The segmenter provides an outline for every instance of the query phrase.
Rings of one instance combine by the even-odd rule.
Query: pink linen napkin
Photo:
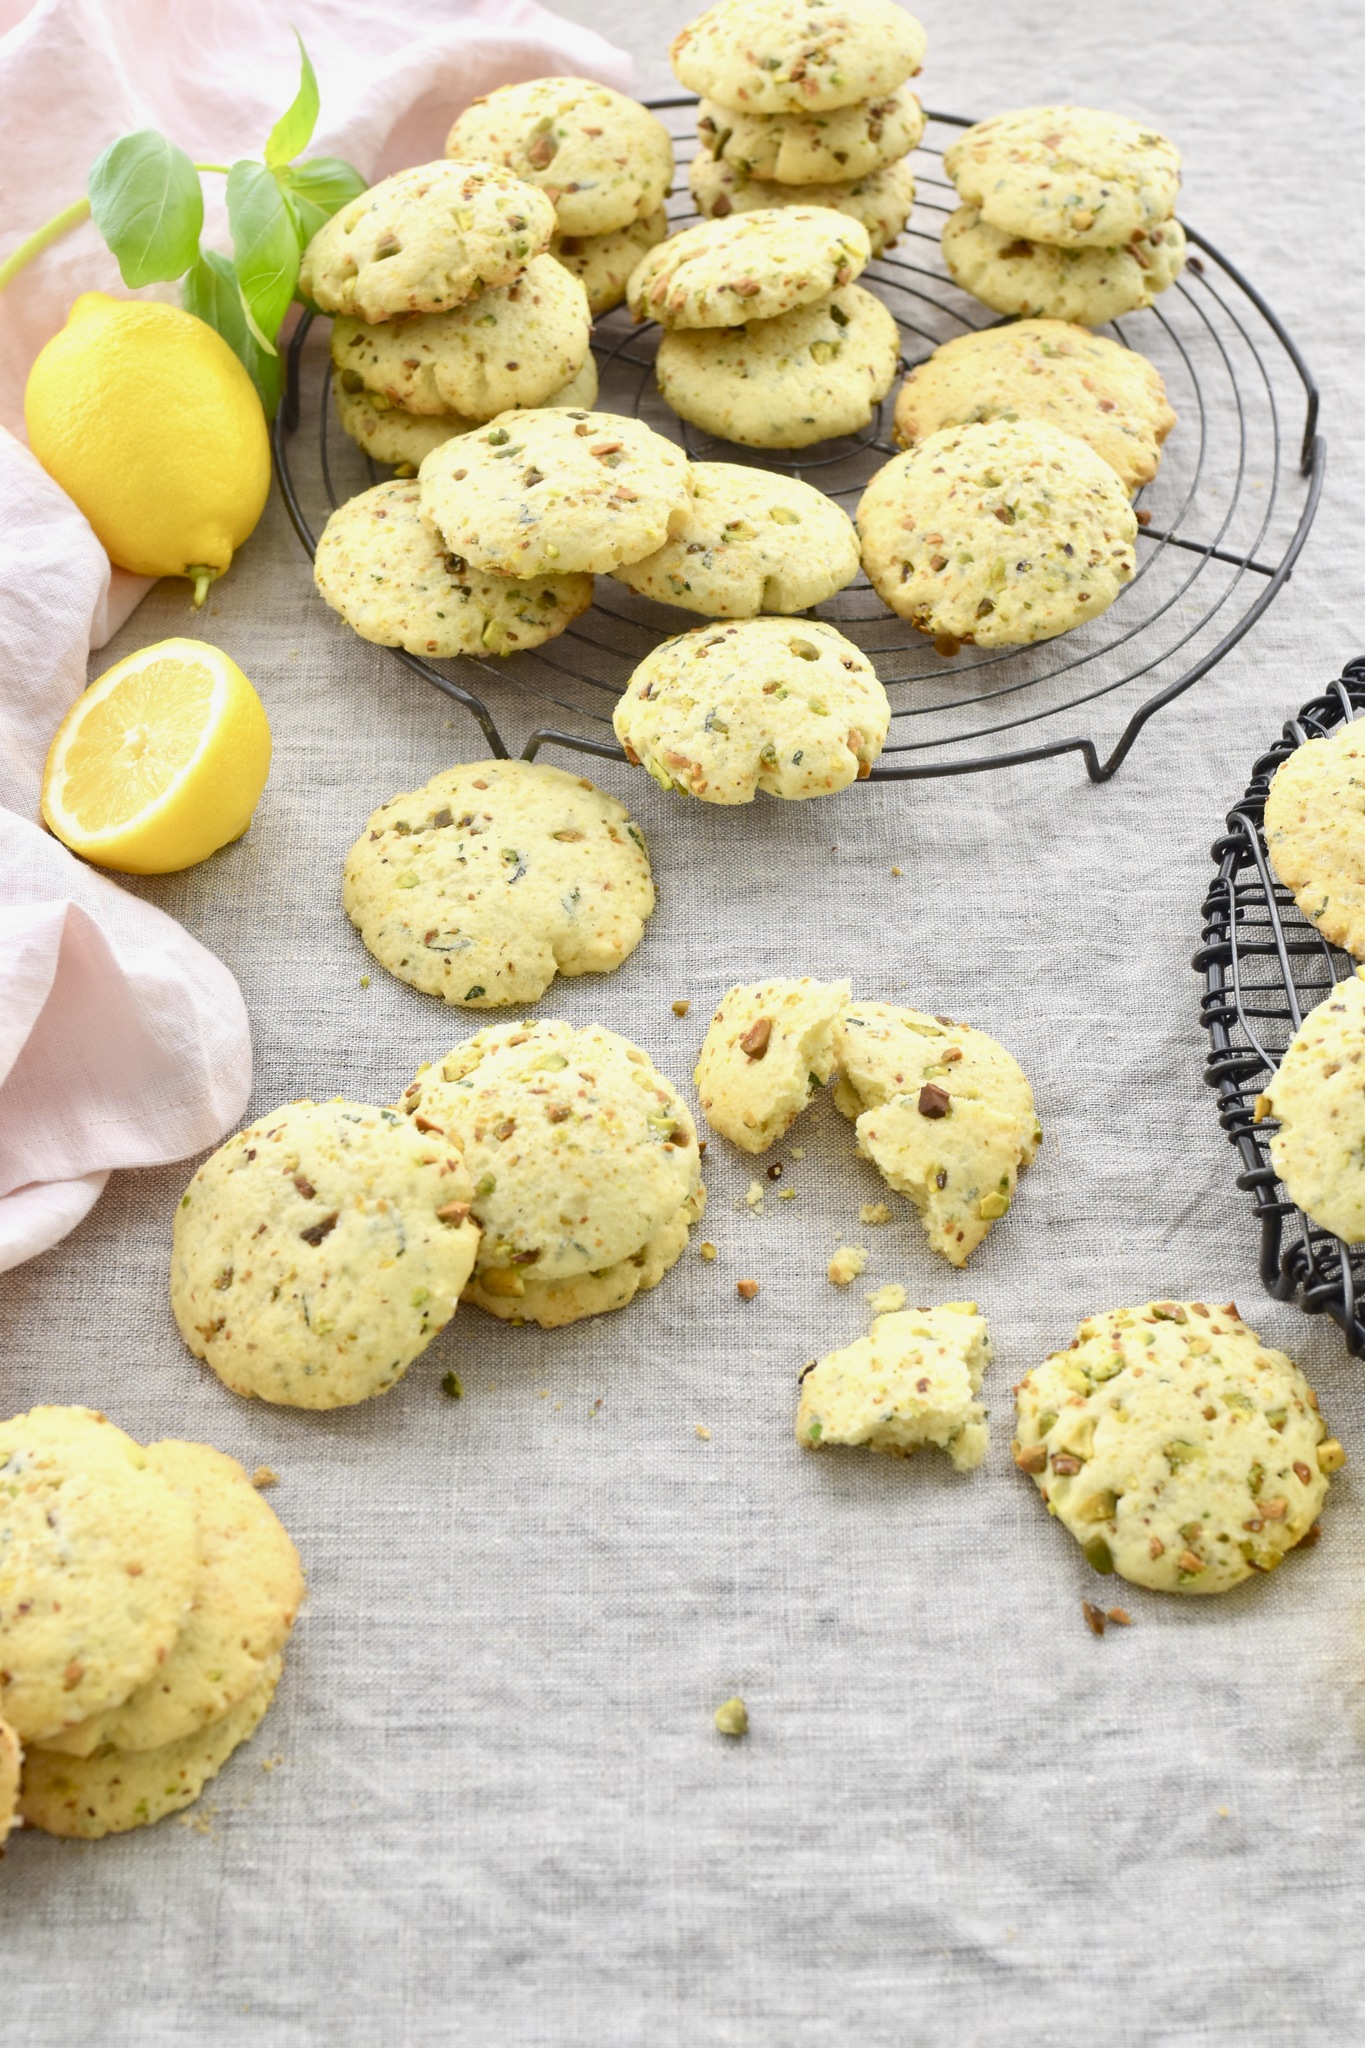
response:
[[[0,1271],[52,1246],[90,1210],[113,1168],[170,1161],[210,1147],[240,1118],[250,1093],[251,1053],[247,1013],[231,973],[169,918],[76,859],[35,824],[42,768],[52,734],[86,680],[87,658],[125,622],[149,584],[112,568],[84,518],[23,447],[22,392],[29,365],[84,289],[127,296],[112,258],[88,222],[45,251],[0,298],[0,807],[0,948]],[[257,153],[297,85],[296,25],[318,73],[323,114],[309,153],[347,156],[367,178],[439,156],[448,124],[470,100],[498,83],[565,71],[628,87],[631,60],[594,34],[524,0],[308,0],[90,0],[0,0],[0,189],[5,198],[0,257],[83,192],[87,167],[114,136],[146,125],[163,129],[197,160],[222,162]],[[229,248],[220,179],[207,178],[205,245]],[[142,294],[174,299],[173,285]]]

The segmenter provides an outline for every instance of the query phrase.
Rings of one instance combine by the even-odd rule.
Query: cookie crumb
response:
[[[705,1261],[710,1262],[715,1260],[717,1256],[717,1248],[715,1244],[709,1241],[703,1241],[699,1247],[699,1256]]]
[[[760,1290],[760,1284],[757,1280],[749,1278],[739,1280],[736,1284],[738,1294],[747,1301],[755,1298]]]
[[[778,1199],[782,1201],[793,1201],[796,1197],[796,1190],[791,1188],[780,1191]]]
[[[875,1315],[900,1312],[905,1306],[907,1297],[905,1287],[895,1283],[887,1283],[866,1297]]]
[[[901,877],[904,871],[898,866],[893,865],[890,870],[892,877]]]
[[[864,1248],[844,1245],[839,1247],[829,1262],[827,1269],[827,1277],[832,1284],[841,1287],[846,1287],[863,1272],[868,1262],[868,1254]]]
[[[791,1159],[798,1162],[804,1159],[805,1155],[805,1151],[803,1147],[793,1145],[790,1149],[790,1155]]]
[[[884,1225],[890,1221],[891,1213],[889,1206],[885,1202],[865,1203],[860,1210],[860,1221],[865,1225]]]
[[[264,1490],[279,1483],[279,1476],[271,1467],[264,1465],[259,1465],[252,1474],[252,1485],[259,1490]]]
[[[441,1380],[441,1389],[444,1395],[454,1400],[458,1400],[463,1398],[464,1391],[462,1383],[458,1375],[452,1371],[446,1373]]]
[[[710,1441],[712,1432],[704,1425],[699,1423],[694,1426],[697,1437],[704,1441]]]
[[[1097,1637],[1104,1637],[1106,1622],[1104,1611],[1088,1600],[1083,1600],[1081,1604],[1086,1623],[1091,1633]]]
[[[690,999],[682,998],[673,1001],[671,1007],[673,1014],[679,1018],[684,1017],[688,1014],[690,1007]]]
[[[714,1725],[720,1733],[729,1737],[736,1738],[746,1735],[749,1727],[749,1719],[746,1705],[742,1698],[735,1696],[721,1703],[714,1712]]]
[[[763,1184],[754,1179],[750,1185],[744,1199],[747,1206],[756,1213],[761,1212],[765,1191]]]

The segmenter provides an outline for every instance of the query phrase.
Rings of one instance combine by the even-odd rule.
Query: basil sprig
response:
[[[319,112],[318,81],[298,33],[301,79],[294,101],[271,129],[260,160],[242,159],[229,165],[193,163],[186,153],[153,129],[121,136],[99,156],[88,177],[89,210],[130,288],[182,279],[181,302],[222,336],[250,372],[268,416],[273,416],[283,387],[276,337],[294,298],[303,250],[313,235],[338,209],[367,188],[352,165],[332,156],[297,161],[312,139]],[[233,257],[200,247],[204,210],[200,173],[224,173]],[[31,239],[33,255],[50,237],[51,224]],[[7,265],[2,285],[20,264]]]

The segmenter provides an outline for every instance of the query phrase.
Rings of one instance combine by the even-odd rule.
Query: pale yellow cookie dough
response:
[[[703,626],[661,644],[636,668],[613,716],[614,729],[628,756],[662,785],[712,803],[750,803],[759,789],[787,799],[805,799],[837,791],[869,773],[889,730],[890,707],[870,660],[832,626],[815,619],[757,618],[723,626]]]
[[[1162,1300],[1091,1317],[1081,1324],[1072,1345],[1026,1373],[1018,1388],[1014,1456],[1095,1569],[1158,1590],[1198,1594],[1223,1592],[1256,1574],[1274,1570],[1309,1531],[1325,1500],[1329,1473],[1345,1462],[1340,1444],[1328,1438],[1313,1392],[1289,1356],[1265,1346],[1230,1306]]]
[[[375,958],[399,979],[454,1004],[481,1009],[537,1001],[559,972],[572,975],[615,970],[637,946],[655,901],[646,842],[624,805],[583,778],[539,762],[504,760],[471,763],[443,772],[418,791],[395,797],[375,811],[346,859],[343,906]]]
[[[988,1331],[975,1303],[962,1302],[931,1309],[906,1309],[878,1315],[869,1335],[819,1360],[802,1374],[795,1435],[803,1447],[860,1446],[904,1458],[927,1446],[945,1450],[956,1471],[967,1472],[981,1465],[989,1442],[985,1407],[976,1399],[990,1355]]]
[[[548,245],[555,225],[555,211],[546,196],[497,166],[437,162],[398,171],[346,205],[314,235],[303,255],[298,290],[325,311],[377,322],[409,314],[439,312],[460,304],[483,286],[508,284]]]
[[[850,996],[848,981],[825,983],[806,977],[733,986],[723,997],[707,1030],[693,1077],[707,1124],[746,1152],[758,1154],[778,1142],[829,1077],[834,1063],[831,1033]]]
[[[692,465],[693,502],[684,524],[656,553],[614,571],[618,579],[647,597],[713,618],[746,618],[803,611],[827,599],[856,578],[860,564],[856,532],[846,513],[820,490],[798,479],[740,464],[696,463]]]
[[[395,1111],[340,1100],[287,1104],[231,1138],[200,1167],[175,1213],[170,1300],[181,1334],[194,1356],[204,1359],[234,1393],[316,1410],[348,1405],[388,1390],[448,1322],[473,1266],[480,1231],[470,1216],[473,1187],[457,1140],[418,1127]]]

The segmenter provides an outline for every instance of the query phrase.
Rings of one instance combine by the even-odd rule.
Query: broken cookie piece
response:
[[[811,1365],[802,1376],[796,1438],[806,1449],[835,1444],[864,1447],[905,1458],[926,1445],[946,1450],[956,1471],[970,1471],[982,1462],[988,1442],[986,1410],[976,1398],[991,1353],[986,1325],[974,1302],[961,1302],[879,1315],[867,1336]]]
[[[835,1026],[849,999],[849,982],[823,983],[805,977],[732,987],[722,1000],[707,1031],[694,1076],[704,1114],[711,1127],[749,1153],[760,1153],[779,1141],[830,1074],[834,1065],[833,1036]]]

